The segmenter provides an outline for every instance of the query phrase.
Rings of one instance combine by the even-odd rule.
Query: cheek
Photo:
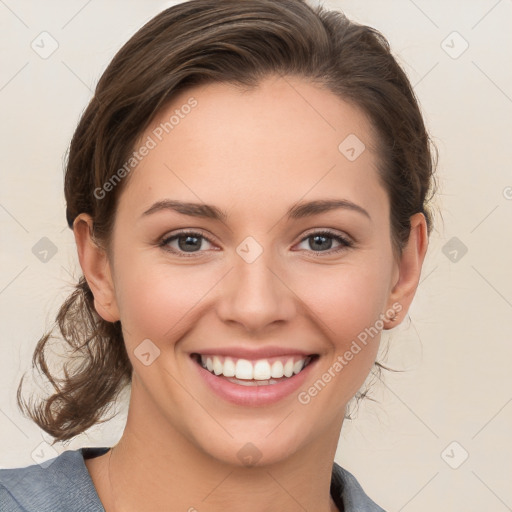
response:
[[[300,392],[297,398],[304,410],[313,417],[319,414],[327,425],[343,412],[346,404],[362,386],[373,366],[378,350],[382,326],[380,316],[386,304],[389,275],[385,273],[384,265],[376,263],[372,266],[355,265],[351,267],[326,268],[316,272],[313,286],[311,279],[303,278],[299,295],[303,297],[308,297],[307,304],[317,318],[316,325],[321,329],[329,346],[328,352],[313,381],[309,382]]]
[[[320,267],[316,268],[314,272],[303,272],[295,290],[321,322],[318,322],[324,330],[324,333],[334,346],[336,352],[344,351],[348,344],[367,328],[374,326],[385,306],[388,297],[389,281],[389,272],[381,261],[371,264],[356,264]]]
[[[116,286],[117,297],[122,323],[132,343],[140,342],[140,339],[164,340],[177,339],[183,331],[190,327],[190,318],[194,316],[195,312],[218,280],[218,276],[213,269],[195,267],[162,265],[134,261],[120,269],[118,282]]]

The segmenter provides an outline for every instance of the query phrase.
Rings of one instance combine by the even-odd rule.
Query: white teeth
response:
[[[269,362],[265,360],[258,360],[254,366],[253,375],[253,379],[258,380],[266,380],[270,379],[271,375],[271,371]]]
[[[293,363],[293,359],[288,359],[288,360],[284,366],[284,375],[287,377],[291,377],[293,374],[293,368],[294,364]]]
[[[218,356],[214,356],[213,361],[213,370],[216,376],[222,373],[223,369],[223,365],[219,357]]]
[[[236,364],[235,376],[237,379],[252,380],[253,378],[253,366],[249,360],[239,359]]]
[[[236,384],[249,387],[260,386],[264,386],[271,385],[279,383],[279,380],[271,379],[266,380],[262,381],[252,380],[247,381],[230,378],[228,380]]]
[[[283,365],[281,361],[276,361],[272,364],[271,371],[271,377],[274,378],[282,378],[284,375],[284,369]]]
[[[235,364],[231,358],[227,357],[224,362],[224,365],[223,370],[221,373],[226,377],[234,377],[235,375]]]
[[[214,356],[202,356],[201,354],[200,359],[202,366],[215,375],[247,381],[260,381],[261,384],[272,383],[277,383],[272,379],[277,379],[288,378],[301,372],[311,359],[310,357],[298,359],[293,357],[289,357],[282,359],[273,359],[272,363],[265,359],[261,359],[254,362],[244,359],[234,359],[230,357]]]
[[[298,360],[293,366],[293,373],[296,374],[297,374],[303,369],[305,362],[304,360]]]

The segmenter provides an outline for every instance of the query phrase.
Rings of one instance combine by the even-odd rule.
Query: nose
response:
[[[256,260],[249,263],[236,254],[234,261],[234,267],[221,284],[220,293],[218,297],[217,313],[222,321],[228,323],[235,323],[244,327],[247,331],[258,332],[268,329],[272,326],[290,321],[296,313],[297,307],[297,298],[293,292],[293,286],[286,271],[271,258],[270,251],[264,251]]]

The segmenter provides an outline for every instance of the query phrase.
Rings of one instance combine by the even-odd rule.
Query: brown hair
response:
[[[389,195],[391,207],[391,236],[395,250],[400,253],[410,234],[410,216],[420,211],[425,214],[429,231],[432,223],[428,204],[434,188],[432,144],[426,130],[414,92],[405,74],[392,55],[387,40],[375,29],[352,22],[340,12],[311,7],[302,0],[192,0],[164,10],[141,28],[118,52],[99,80],[95,92],[76,129],[69,148],[65,177],[66,217],[70,228],[78,214],[87,213],[93,217],[93,236],[107,248],[114,220],[117,199],[125,184],[125,179],[104,197],[98,198],[94,191],[102,187],[129,158],[138,139],[153,119],[180,91],[195,85],[219,82],[254,88],[265,77],[272,74],[304,77],[355,105],[368,116],[377,135],[380,160],[380,177]],[[57,441],[71,439],[100,420],[120,392],[131,380],[132,367],[125,348],[120,322],[108,323],[95,312],[91,290],[82,275],[74,291],[59,309],[54,328],[39,340],[33,356],[33,366],[38,366],[53,386],[55,393],[35,406],[23,402],[21,397],[22,379],[17,394],[19,408]],[[45,348],[56,327],[72,352],[64,368],[64,379],[53,376],[46,363]]]

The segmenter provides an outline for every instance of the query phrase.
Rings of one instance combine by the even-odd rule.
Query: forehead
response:
[[[279,201],[283,207],[300,200],[306,194],[308,199],[327,196],[347,197],[367,208],[386,206],[377,172],[378,161],[371,127],[365,115],[356,107],[342,100],[326,89],[294,77],[273,77],[263,80],[255,89],[243,90],[230,84],[218,83],[199,86],[183,91],[156,117],[140,139],[138,145],[150,142],[151,147],[132,173],[121,201],[140,205],[141,209],[164,197],[207,202],[228,209],[237,206],[255,209]]]

